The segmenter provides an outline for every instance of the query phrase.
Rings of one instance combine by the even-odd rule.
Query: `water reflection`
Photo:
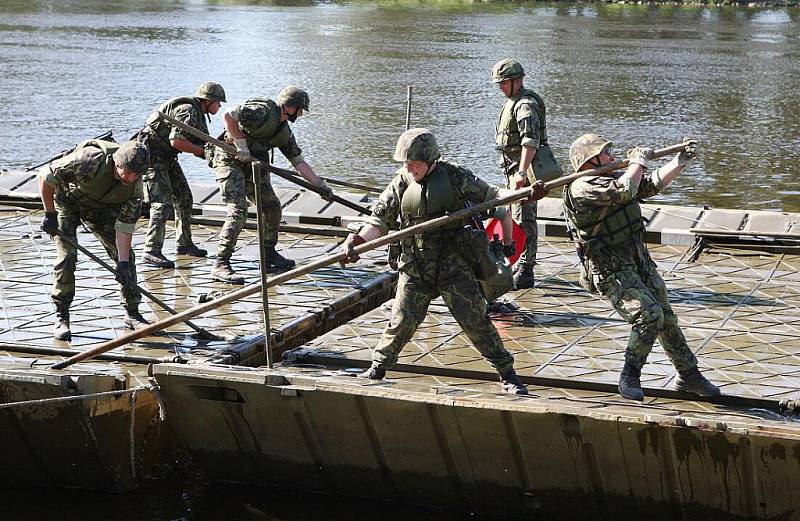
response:
[[[6,0],[0,6],[0,74],[3,78],[0,100],[7,112],[0,134],[0,166],[13,169],[33,164],[68,145],[112,127],[121,138],[140,127],[151,110],[164,99],[191,93],[199,82],[211,79],[224,85],[232,104],[253,96],[274,96],[289,82],[306,87],[312,96],[312,112],[295,124],[295,132],[309,162],[323,174],[377,186],[385,185],[395,167],[390,158],[395,138],[404,127],[406,85],[415,86],[412,124],[429,126],[436,131],[447,155],[494,182],[501,182],[492,145],[494,121],[504,100],[488,79],[490,65],[506,56],[517,57],[528,69],[526,84],[538,90],[548,103],[548,126],[555,151],[566,164],[567,147],[577,135],[593,129],[614,140],[620,150],[639,144],[665,146],[689,134],[702,140],[701,159],[660,198],[672,203],[800,211],[795,157],[800,156],[800,110],[795,98],[800,86],[800,34],[797,9],[682,8],[609,4],[545,4],[391,1],[326,3],[285,1],[128,0],[110,3],[100,1]],[[214,182],[204,162],[190,157],[181,160],[189,176],[197,181]],[[213,119],[212,134],[221,128],[219,118]]]

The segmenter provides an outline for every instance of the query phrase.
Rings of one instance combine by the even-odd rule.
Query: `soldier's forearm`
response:
[[[536,153],[536,148],[529,146],[522,146],[521,155],[520,160],[519,171],[526,172],[528,168],[531,164],[534,158]]]
[[[223,123],[226,130],[232,139],[241,139],[245,137],[239,128],[238,123],[230,114],[226,112],[223,116]]]
[[[189,153],[197,156],[198,155],[202,156],[204,153],[204,149],[201,147],[196,145],[185,139],[180,138],[170,139],[170,145],[175,149],[181,152]]]
[[[38,184],[40,195],[45,211],[49,213],[55,212],[54,196],[55,190],[52,186],[47,183],[42,175],[38,175]]]
[[[298,173],[300,173],[303,178],[310,183],[317,185],[321,184],[321,179],[316,175],[311,167],[305,161],[301,161],[294,166]]]

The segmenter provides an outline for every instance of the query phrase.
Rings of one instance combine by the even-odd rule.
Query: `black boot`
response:
[[[142,259],[144,263],[153,266],[164,269],[170,269],[175,267],[174,262],[168,259],[160,252],[145,252]]]
[[[265,259],[269,266],[278,269],[288,269],[293,268],[296,264],[294,260],[289,259],[282,256],[276,251],[274,247],[270,247],[272,248],[267,248]]]
[[[58,340],[66,341],[71,339],[70,318],[69,309],[57,306],[56,311],[56,320],[54,324],[53,337]]]
[[[697,367],[683,371],[679,371],[679,376],[675,384],[675,389],[679,391],[706,397],[717,396],[721,394],[720,388],[707,380],[699,371]]]
[[[182,255],[186,255],[196,257],[207,257],[207,250],[200,248],[196,245],[192,243],[186,246],[178,246],[176,250],[177,254]]]
[[[517,265],[513,272],[513,279],[514,289],[518,290],[532,288],[534,287],[535,278],[533,268],[528,266],[522,267],[524,266]]]
[[[626,361],[620,375],[618,388],[622,397],[633,400],[639,401],[643,401],[644,395],[640,381],[641,369],[635,366],[631,362]]]
[[[126,315],[123,320],[123,324],[128,328],[134,330],[143,329],[141,328],[145,327],[150,324],[140,313],[137,309],[126,309]]]
[[[521,381],[512,367],[504,371],[498,371],[500,378],[502,391],[509,394],[527,395],[528,391],[525,385]]]
[[[370,368],[363,372],[358,375],[359,378],[363,378],[373,380],[382,380],[386,374],[386,370],[385,366],[373,364]]]
[[[213,279],[218,281],[230,283],[230,284],[243,285],[245,281],[244,277],[237,274],[231,267],[229,261],[222,261],[218,260],[211,272]]]

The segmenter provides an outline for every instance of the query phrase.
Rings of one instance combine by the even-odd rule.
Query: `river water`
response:
[[[112,128],[120,139],[133,133],[157,104],[173,96],[189,94],[206,79],[223,83],[231,105],[253,96],[273,97],[287,84],[300,84],[311,93],[311,113],[293,125],[308,162],[321,174],[382,187],[391,176],[393,143],[405,124],[406,86],[414,86],[412,125],[433,128],[446,155],[493,182],[501,182],[492,145],[495,120],[504,98],[488,79],[492,64],[505,57],[516,57],[527,67],[526,85],[538,90],[547,102],[549,133],[556,152],[566,166],[569,143],[584,131],[597,131],[615,142],[619,151],[635,145],[666,146],[689,134],[701,140],[701,158],[658,199],[676,204],[800,212],[800,103],[800,10],[638,6],[613,4],[470,3],[450,0],[423,2],[400,0],[350,2],[165,0],[3,0],[0,4],[0,100],[5,117],[0,129],[0,167],[19,168],[34,164],[83,139]],[[181,162],[190,179],[213,183],[212,173],[201,160],[186,156]],[[221,129],[219,114],[210,127]]]
[[[488,79],[492,64],[505,57],[517,57],[527,68],[526,84],[546,98],[550,140],[565,166],[569,143],[583,132],[596,131],[615,141],[618,150],[637,145],[666,146],[689,134],[701,140],[701,158],[658,199],[676,204],[800,212],[800,103],[800,10],[638,6],[613,4],[559,4],[390,1],[328,2],[192,0],[1,0],[0,5],[0,105],[5,119],[0,127],[0,167],[19,170],[77,142],[112,128],[120,139],[139,129],[154,106],[171,97],[190,94],[205,79],[223,83],[231,105],[253,96],[273,97],[287,84],[300,84],[311,94],[311,112],[293,126],[308,161],[320,174],[382,187],[391,178],[394,141],[405,125],[406,86],[414,86],[412,125],[433,128],[446,155],[494,182],[501,182],[492,145],[494,122],[504,99]],[[173,483],[156,485],[128,496],[41,490],[5,490],[0,496],[1,519],[154,519],[331,519],[479,519],[374,503],[325,499],[213,487],[198,496]],[[212,172],[198,158],[182,158],[186,174],[196,182],[213,182]],[[221,128],[219,114],[210,125],[215,132]]]

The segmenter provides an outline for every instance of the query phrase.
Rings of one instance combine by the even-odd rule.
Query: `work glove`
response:
[[[57,212],[46,212],[41,224],[41,230],[53,237],[58,234],[58,227]]]
[[[318,195],[324,200],[329,201],[333,198],[333,192],[325,180],[321,179],[321,183],[315,186],[321,190]]]
[[[696,157],[698,146],[697,140],[689,137],[684,137],[683,141],[688,143],[683,150],[678,153],[676,157],[676,161],[679,166],[687,167],[694,159]]]
[[[245,138],[233,140],[237,150],[235,155],[235,159],[242,161],[251,161],[250,152],[247,143],[247,139]]]
[[[342,246],[342,251],[346,256],[345,260],[340,261],[340,264],[343,268],[347,263],[356,262],[361,258],[352,250],[367,241],[357,233],[350,233]]]
[[[636,147],[628,151],[627,155],[627,159],[630,164],[637,164],[641,165],[645,169],[647,169],[649,165],[649,161],[652,157],[653,153],[653,149],[646,147]]]
[[[129,261],[118,261],[116,267],[116,274],[115,278],[117,282],[124,286],[135,285],[135,281],[133,278]]]
[[[543,198],[549,193],[549,190],[544,182],[538,179],[531,187],[529,201],[533,202]]]
[[[502,248],[503,255],[507,258],[509,258],[513,257],[516,252],[516,248],[515,241],[512,241],[508,244],[504,244]]]

